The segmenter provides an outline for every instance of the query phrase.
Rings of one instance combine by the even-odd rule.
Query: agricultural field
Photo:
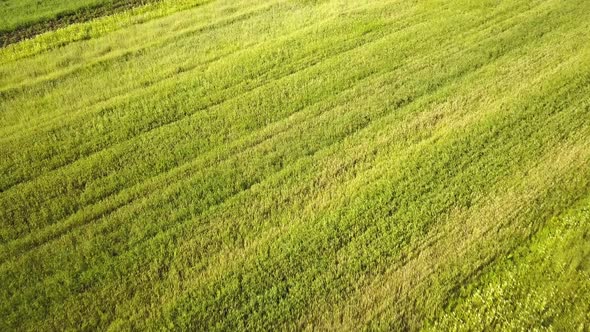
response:
[[[430,331],[529,330],[590,331],[590,0],[135,0],[2,0],[0,6],[0,331],[142,331],[425,330]]]

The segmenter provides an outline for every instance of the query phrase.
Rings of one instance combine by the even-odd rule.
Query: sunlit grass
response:
[[[336,330],[377,329],[521,328],[552,327],[568,330],[588,326],[587,305],[589,290],[585,226],[590,180],[590,5],[583,0],[491,1],[286,1],[165,1],[47,33],[0,51],[0,330],[110,329],[115,330],[274,330],[311,328]]]

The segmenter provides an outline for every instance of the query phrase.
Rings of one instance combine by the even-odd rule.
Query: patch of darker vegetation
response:
[[[16,43],[22,40],[31,38],[45,32],[59,29],[75,23],[86,22],[96,18],[110,15],[144,5],[159,2],[162,0],[113,0],[111,2],[89,6],[70,11],[60,13],[53,18],[28,23],[17,27],[8,31],[0,31],[0,47],[4,47],[11,44]]]

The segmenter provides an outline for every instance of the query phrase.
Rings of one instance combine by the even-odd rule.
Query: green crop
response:
[[[588,249],[590,196],[590,2],[583,0],[418,0],[353,1],[349,0],[162,0],[68,26],[0,48],[0,330],[334,330],[434,330],[531,329],[582,330],[590,328],[590,253]],[[0,12],[15,21],[40,20],[64,7],[75,11],[84,2],[54,1],[33,13],[11,1]],[[16,29],[11,20],[1,26]]]

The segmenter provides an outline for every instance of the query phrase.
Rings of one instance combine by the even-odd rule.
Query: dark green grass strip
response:
[[[100,17],[112,15],[132,8],[162,1],[163,0],[113,0],[108,2],[94,5],[60,13],[55,17],[21,25],[11,30],[0,31],[0,47],[4,47],[18,42],[22,40],[31,38],[42,33],[59,29],[73,24],[86,22]]]

